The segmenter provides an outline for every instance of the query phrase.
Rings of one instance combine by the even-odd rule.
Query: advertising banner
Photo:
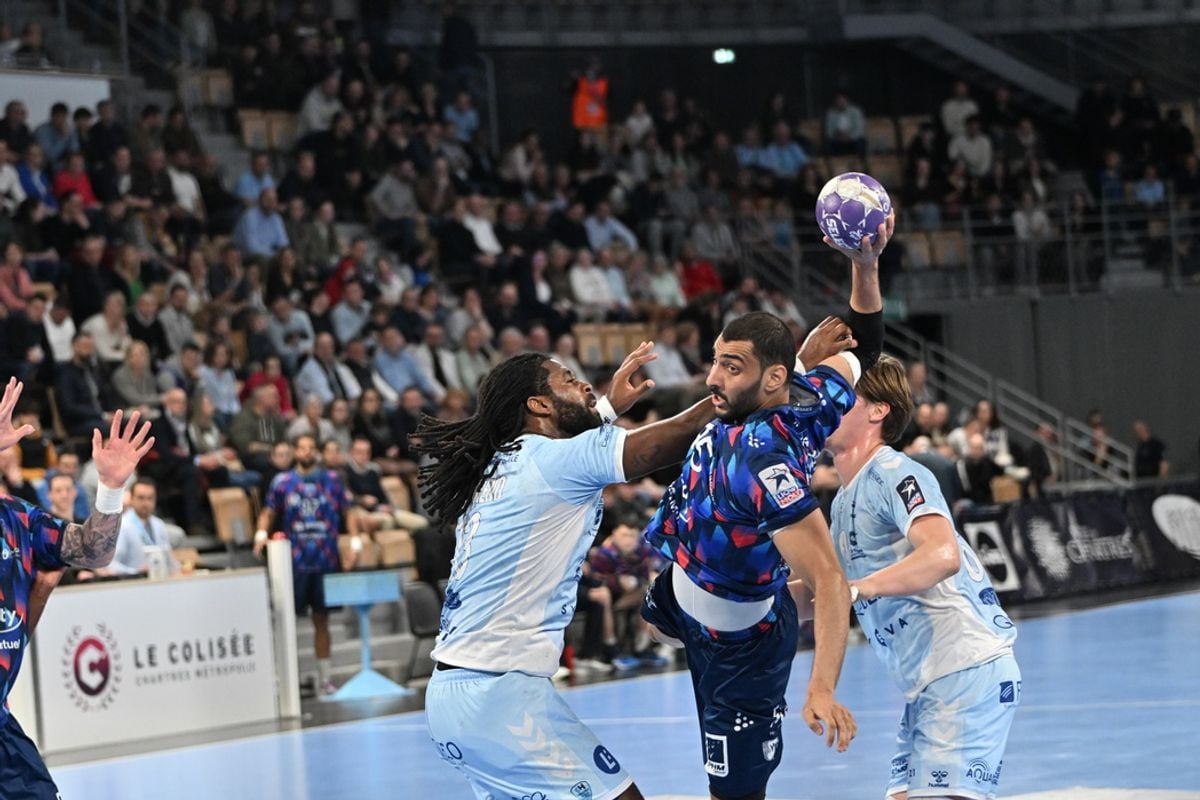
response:
[[[276,715],[275,673],[266,574],[259,569],[163,581],[136,581],[59,590],[48,604],[34,640],[42,749],[56,751],[273,719]]]

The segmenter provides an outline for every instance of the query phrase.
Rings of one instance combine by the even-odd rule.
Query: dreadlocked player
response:
[[[630,379],[641,365],[655,358],[646,342],[626,358],[614,376],[610,398],[597,398],[589,384],[541,354],[520,354],[498,365],[481,383],[476,414],[461,423],[424,419],[415,438],[417,451],[435,459],[421,471],[426,508],[442,520],[457,520],[455,555],[433,659],[438,663],[427,690],[426,709],[430,733],[444,759],[464,774],[479,798],[536,796],[552,800],[640,800],[642,796],[618,761],[554,691],[550,678],[559,664],[564,629],[573,615],[581,566],[601,519],[603,487],[637,478],[681,461],[691,440],[712,417],[712,404],[705,400],[674,417],[630,432],[609,424],[652,387],[652,380],[634,387]],[[813,363],[844,346],[844,325],[809,343]]]

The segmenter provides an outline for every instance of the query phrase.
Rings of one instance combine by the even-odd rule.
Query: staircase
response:
[[[1110,454],[1108,464],[1100,468],[1083,455],[1080,444],[1091,440],[1092,432],[1085,424],[943,346],[930,341],[899,321],[886,320],[884,349],[906,362],[923,361],[927,366],[928,382],[943,399],[960,408],[971,406],[980,399],[988,399],[1011,432],[1030,442],[1039,440],[1050,456],[1065,467],[1065,473],[1058,486],[1067,484],[1075,488],[1109,487],[1127,488],[1133,484],[1133,449],[1106,435],[1105,440]],[[849,301],[846,289],[787,253],[769,248],[743,249],[742,274],[754,276],[765,289],[781,289],[790,294],[812,321],[843,312]],[[1057,442],[1046,442],[1038,437],[1037,430],[1040,425],[1048,425],[1056,432]]]

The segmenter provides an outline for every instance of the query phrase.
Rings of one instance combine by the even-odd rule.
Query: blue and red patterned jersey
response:
[[[66,522],[55,518],[45,511],[16,498],[0,495],[0,722],[6,720],[9,712],[5,703],[20,668],[24,650],[28,642],[28,605],[31,589],[38,571],[60,569],[65,566],[60,553]]]
[[[661,570],[663,561],[658,551],[645,541],[639,541],[636,549],[630,553],[622,553],[619,548],[612,544],[606,544],[592,551],[588,558],[588,562],[594,577],[602,581],[611,589],[615,591],[620,589],[620,577],[625,576],[633,576],[642,584],[649,581],[652,573],[656,573]]]
[[[696,584],[713,594],[735,601],[752,602],[772,597],[787,580],[788,569],[771,538],[775,532],[797,522],[819,507],[809,488],[813,469],[826,441],[855,402],[855,392],[848,382],[830,367],[819,367],[805,374],[793,374],[790,404],[761,410],[734,424],[715,420],[693,441],[679,478],[667,490],[644,536],[662,555],[680,565]]]
[[[337,538],[353,499],[337,472],[319,469],[311,474],[303,475],[294,470],[278,474],[270,485],[265,503],[277,516],[277,529],[282,530],[291,541],[294,571],[300,573],[324,573],[338,571],[339,565]]]

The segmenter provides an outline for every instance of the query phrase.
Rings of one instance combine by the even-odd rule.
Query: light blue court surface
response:
[[[1001,783],[1002,796],[1078,787],[1200,791],[1200,592],[1019,622],[1017,652],[1024,678],[1022,701],[1012,732]],[[280,798],[385,798],[389,800],[472,800],[464,781],[439,759],[425,731],[423,714],[414,713],[53,770],[66,800],[228,800]],[[804,727],[798,713],[812,655],[798,656],[789,697],[793,709],[785,725],[786,751],[770,787],[773,800],[881,799],[903,700],[868,647],[856,646],[848,652],[839,696],[859,720],[859,736],[847,754],[832,753]],[[645,794],[707,797],[690,682],[685,673],[673,673],[566,690],[565,697],[634,776]],[[1150,796],[1136,791],[1122,796],[1136,798]],[[1084,792],[1070,797],[1110,796]]]

